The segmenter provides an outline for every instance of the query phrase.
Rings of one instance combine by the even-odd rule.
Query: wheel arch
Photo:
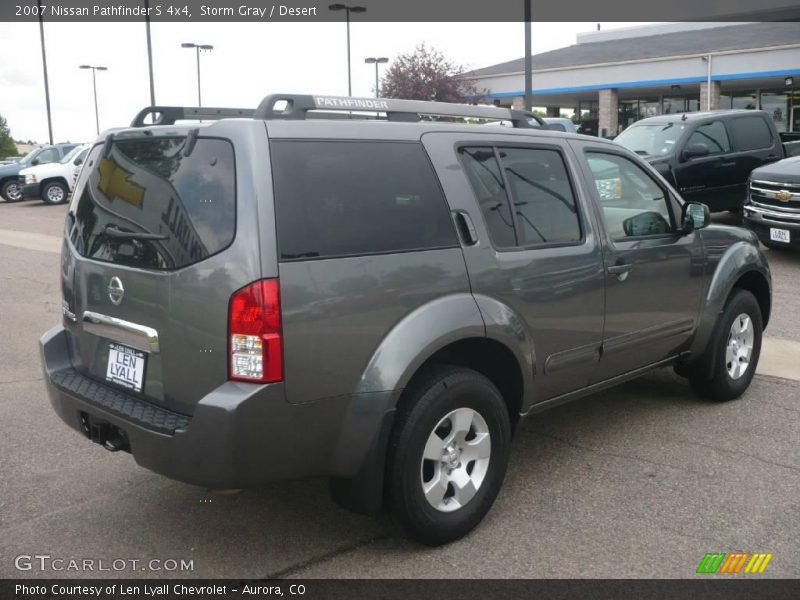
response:
[[[50,177],[45,179],[40,182],[40,188],[43,190],[46,185],[50,183],[57,182],[63,184],[66,188],[67,192],[69,192],[69,184],[67,180],[62,176],[56,176]]]
[[[771,276],[768,263],[756,244],[749,241],[738,241],[730,246],[722,255],[711,278],[701,309],[690,353],[691,357],[701,357],[712,336],[717,323],[731,294],[736,289],[746,289],[755,295],[761,309],[764,326],[768,323],[771,310]]]

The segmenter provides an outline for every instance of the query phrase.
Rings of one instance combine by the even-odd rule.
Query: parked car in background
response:
[[[28,167],[20,171],[19,175],[24,181],[22,192],[24,198],[39,198],[49,204],[60,204],[65,202],[73,188],[79,168],[83,163],[90,147],[89,143],[74,147],[60,162],[49,163]]]
[[[47,145],[34,149],[17,162],[0,166],[0,197],[9,202],[19,201],[23,198],[22,191],[23,182],[19,175],[20,171],[27,167],[56,162],[62,159],[79,144],[75,143],[62,143],[53,145]]]
[[[756,233],[765,246],[775,249],[795,248],[800,250],[800,156],[795,156],[755,169],[750,175],[748,200],[744,208],[744,225]]]
[[[54,410],[66,424],[107,449],[131,452],[137,464],[170,477],[209,488],[256,486],[275,480],[328,476],[335,499],[354,510],[377,511],[385,502],[408,534],[427,544],[443,544],[465,535],[488,513],[502,484],[514,429],[524,417],[623,382],[658,367],[673,366],[707,399],[726,402],[744,394],[754,374],[771,305],[771,272],[754,234],[742,228],[710,224],[707,206],[684,202],[664,179],[638,156],[613,142],[531,126],[528,114],[508,109],[400,100],[297,95],[268,95],[256,109],[147,108],[126,128],[98,140],[88,155],[67,213],[60,274],[63,319],[39,340],[44,377]],[[423,120],[426,114],[509,121],[514,128],[472,126]],[[378,106],[388,120],[322,119],[333,110],[370,113]]]
[[[545,117],[541,119],[547,124],[548,128],[552,130],[563,131],[569,133],[578,133],[579,126],[570,119],[569,118],[551,117]]]
[[[12,157],[7,157],[0,159],[0,166],[8,164],[12,164],[18,162],[23,157],[19,156],[14,156]]]
[[[741,210],[747,196],[747,181],[751,172],[762,165],[780,160],[789,154],[768,112],[756,110],[722,110],[717,111],[664,115],[643,119],[633,124],[617,136],[614,141],[642,156],[675,187],[687,202],[700,202],[706,204],[712,212]],[[792,149],[800,149],[793,144]]]

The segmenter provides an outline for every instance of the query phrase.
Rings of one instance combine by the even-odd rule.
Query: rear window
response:
[[[172,270],[199,262],[230,246],[235,234],[235,169],[233,148],[229,141],[215,138],[198,138],[189,156],[185,156],[186,137],[148,138],[116,140],[104,158],[102,144],[93,148],[76,189],[72,207],[73,225],[70,236],[80,255],[96,260],[149,269]]]
[[[446,203],[425,151],[419,143],[390,142],[306,141],[271,141],[271,155],[275,197],[278,243],[281,261],[400,252],[455,246],[457,240]]]
[[[742,151],[766,148],[771,147],[773,142],[771,132],[767,122],[761,117],[757,116],[749,117],[750,116],[732,119],[729,124],[737,145],[737,149]]]

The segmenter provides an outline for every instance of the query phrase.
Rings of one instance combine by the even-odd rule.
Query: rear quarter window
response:
[[[82,256],[105,262],[158,270],[171,270],[197,263],[227,248],[234,239],[236,203],[234,151],[229,140],[199,137],[189,157],[184,154],[186,137],[156,138],[155,137],[115,140],[107,156],[102,156],[103,145],[93,147],[76,187],[71,213],[73,226],[69,236]]]
[[[279,253],[282,261],[400,252],[456,246],[455,233],[447,205],[432,167],[421,144],[403,142],[320,141],[272,140],[271,153]]]
[[[773,142],[772,134],[770,128],[765,120],[759,116],[747,116],[732,119],[729,123],[729,126],[732,131],[738,150],[742,151],[768,148],[772,146]]]

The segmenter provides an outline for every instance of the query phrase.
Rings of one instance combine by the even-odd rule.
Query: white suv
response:
[[[40,198],[48,204],[60,204],[66,202],[76,180],[81,167],[91,146],[87,144],[83,144],[76,147],[58,162],[42,164],[26,168],[20,171],[19,176],[24,179],[22,194],[24,198]]]

